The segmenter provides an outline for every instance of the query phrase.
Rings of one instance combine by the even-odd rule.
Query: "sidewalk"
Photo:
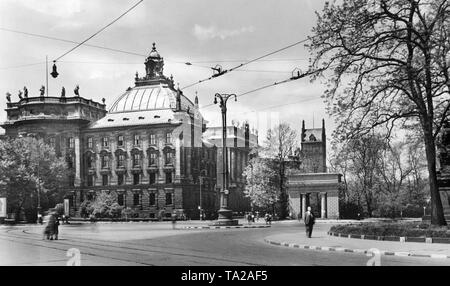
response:
[[[269,236],[264,239],[266,243],[288,247],[326,251],[332,251],[349,252],[365,254],[371,249],[375,248],[383,255],[407,256],[416,257],[424,257],[444,259],[450,258],[450,246],[447,244],[434,244],[407,242],[398,242],[382,241],[342,238],[327,235],[326,230],[317,230],[313,232],[312,238],[307,238],[303,228],[297,232],[273,235]]]

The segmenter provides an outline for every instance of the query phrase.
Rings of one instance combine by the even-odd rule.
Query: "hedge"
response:
[[[408,222],[409,223],[366,223],[342,225],[338,225],[330,227],[330,232],[343,234],[344,235],[363,235],[386,236],[413,237],[435,237],[450,238],[450,230],[446,227],[435,227],[428,224],[422,223],[421,224]]]

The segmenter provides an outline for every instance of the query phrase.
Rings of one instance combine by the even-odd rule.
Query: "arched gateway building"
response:
[[[200,191],[199,181],[203,181],[201,192],[201,204],[207,217],[213,215],[218,207],[218,194],[216,190],[217,164],[217,149],[215,145],[203,139],[202,135],[206,128],[206,123],[199,111],[197,96],[193,102],[174,86],[173,77],[169,78],[163,75],[164,61],[154,46],[145,62],[146,74],[142,78],[136,73],[135,86],[126,90],[114,103],[107,113],[105,103],[98,103],[79,96],[78,90],[74,91],[76,96],[66,97],[64,90],[59,97],[45,97],[43,91],[39,97],[30,97],[26,94],[17,102],[7,102],[7,121],[1,125],[6,131],[6,136],[16,136],[34,134],[44,139],[55,148],[58,154],[66,157],[70,167],[74,169],[74,174],[68,194],[72,216],[79,216],[81,203],[86,200],[91,200],[100,192],[107,192],[115,196],[119,204],[133,209],[137,216],[150,218],[169,217],[173,211],[183,212],[187,217],[199,217]]]

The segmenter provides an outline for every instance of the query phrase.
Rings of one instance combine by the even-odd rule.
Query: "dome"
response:
[[[160,54],[157,51],[155,45],[155,43],[153,43],[152,51],[150,53],[148,57],[151,58],[161,58]]]
[[[116,100],[109,111],[111,113],[117,113],[133,111],[138,111],[162,109],[176,109],[176,104],[177,92],[165,84],[158,84],[160,85],[155,85],[136,87],[128,90]],[[191,101],[181,94],[181,107],[183,110],[192,109],[194,106]]]

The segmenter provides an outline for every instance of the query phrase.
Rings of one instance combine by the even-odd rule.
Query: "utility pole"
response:
[[[222,123],[223,131],[222,142],[223,140],[222,149],[223,164],[222,181],[222,187],[220,195],[220,208],[218,212],[219,216],[218,221],[213,224],[216,225],[237,225],[239,220],[232,220],[232,211],[228,209],[228,198],[229,194],[228,183],[228,160],[226,142],[227,135],[226,116],[227,109],[226,105],[229,98],[234,97],[236,102],[238,97],[234,94],[222,94],[216,93],[215,95],[214,104],[217,104],[219,98],[222,117]]]
[[[48,98],[48,56],[46,56],[46,94]]]

